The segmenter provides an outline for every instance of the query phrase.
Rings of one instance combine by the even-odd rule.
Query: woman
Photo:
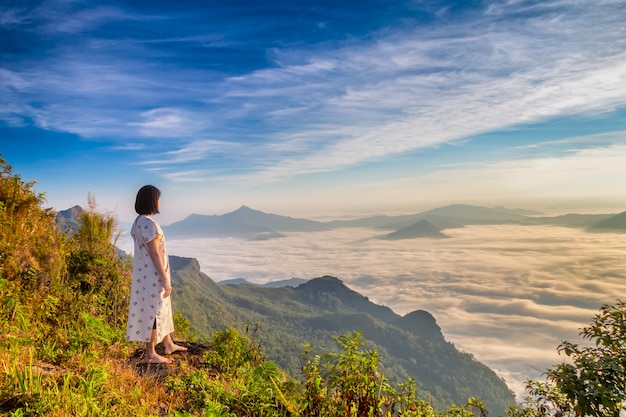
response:
[[[162,229],[152,216],[159,213],[161,191],[152,185],[146,185],[139,190],[136,197],[135,210],[138,215],[132,226],[131,232],[134,242],[134,255],[130,303],[126,336],[127,340],[145,342],[146,348],[145,362],[159,364],[169,364],[171,360],[156,353],[154,344],[164,341],[164,353],[168,355],[178,351],[186,351],[186,348],[175,344],[170,335],[174,330],[170,296],[172,292],[169,261]]]

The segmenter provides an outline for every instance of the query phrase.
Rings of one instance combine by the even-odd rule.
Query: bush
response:
[[[302,369],[305,379],[304,395],[301,406],[303,415],[315,417],[381,417],[385,416],[420,417],[434,417],[438,414],[432,405],[426,401],[416,398],[417,386],[414,380],[410,379],[394,388],[388,383],[387,379],[379,370],[379,358],[376,350],[363,350],[365,342],[360,332],[354,332],[335,338],[342,348],[340,352],[311,357],[311,345],[305,346],[305,363]],[[441,415],[446,416],[475,416],[471,409],[476,409],[482,416],[486,415],[485,405],[477,399],[471,397],[465,406],[461,407],[454,406]]]
[[[547,416],[554,413],[563,416],[619,416],[626,408],[626,304],[618,300],[615,305],[604,304],[589,326],[582,329],[580,335],[591,343],[587,347],[565,341],[558,348],[559,353],[564,354],[571,360],[567,363],[558,364],[554,369],[547,369],[545,381],[529,381],[527,386],[530,396],[524,404],[509,410],[508,416]]]
[[[179,416],[184,411],[195,415],[218,416],[251,416],[280,417],[293,415],[295,408],[288,399],[296,395],[297,383],[287,377],[270,361],[263,360],[259,345],[239,333],[234,328],[213,334],[213,343],[210,350],[204,355],[204,361],[212,371],[193,370],[183,377],[176,376],[169,379],[168,388],[185,399],[184,410],[177,410]]]

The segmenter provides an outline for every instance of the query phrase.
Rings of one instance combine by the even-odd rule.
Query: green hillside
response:
[[[514,397],[503,381],[490,369],[477,361],[469,354],[460,352],[444,338],[433,317],[425,311],[417,311],[401,317],[388,308],[374,304],[365,297],[350,289],[336,278],[328,276],[313,279],[297,287],[272,288],[247,285],[218,285],[200,271],[198,262],[194,259],[171,256],[173,284],[177,289],[175,304],[191,322],[196,331],[202,334],[231,327],[241,329],[258,327],[256,335],[268,357],[296,377],[301,367],[302,346],[307,343],[319,351],[331,351],[337,348],[332,338],[349,332],[360,331],[373,349],[379,352],[382,366],[390,379],[400,381],[410,377],[417,379],[422,397],[430,399],[440,408],[464,402],[470,397],[482,398],[489,410],[497,414],[501,413],[514,402]]]

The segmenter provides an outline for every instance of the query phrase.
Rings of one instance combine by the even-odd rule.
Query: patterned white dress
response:
[[[134,253],[132,281],[126,339],[130,341],[150,342],[153,327],[156,319],[156,335],[155,344],[161,342],[165,336],[174,331],[171,304],[171,297],[163,298],[165,284],[156,269],[148,252],[147,243],[158,237],[158,253],[163,261],[165,271],[169,277],[170,272],[169,259],[162,230],[158,223],[149,216],[141,215],[136,218],[131,229],[131,234],[134,241]]]

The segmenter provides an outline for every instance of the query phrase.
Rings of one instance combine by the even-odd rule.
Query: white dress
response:
[[[131,229],[131,234],[134,241],[134,254],[132,280],[126,339],[130,341],[150,342],[153,327],[156,320],[156,335],[155,344],[161,342],[165,336],[174,331],[171,304],[171,297],[163,298],[165,284],[156,269],[148,252],[147,243],[161,235],[158,244],[158,253],[163,262],[165,271],[169,277],[170,271],[169,260],[162,230],[158,223],[149,216],[141,215],[136,218]]]

